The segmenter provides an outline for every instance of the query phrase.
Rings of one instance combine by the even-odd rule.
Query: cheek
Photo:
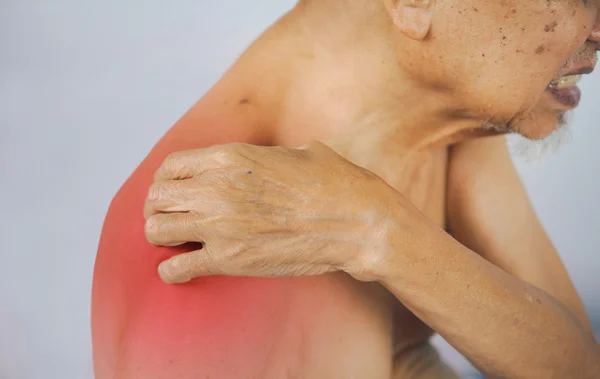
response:
[[[537,102],[549,83],[586,40],[586,33],[581,28],[589,10],[568,0],[559,2],[534,1],[525,5],[507,6],[505,1],[482,5],[478,2],[449,2],[447,8],[441,9],[433,23],[432,33],[437,52],[441,52],[439,57],[432,56],[434,62],[439,58],[440,64],[447,71],[443,79],[449,79],[456,95],[464,98],[467,106],[477,114],[493,114],[506,120],[530,110]]]
[[[544,55],[551,65],[556,61],[564,64],[568,59],[573,57],[584,45],[589,36],[590,32],[593,27],[596,14],[596,10],[588,7],[583,7],[581,0],[571,0],[562,5],[562,7],[550,10],[544,14],[543,21],[543,28],[539,28],[534,31],[536,40],[533,35],[529,37],[531,41],[540,41],[539,45],[534,50],[537,54]]]
[[[488,59],[486,66],[496,73],[496,84],[498,88],[508,85],[513,89],[508,96],[514,98],[513,106],[518,106],[521,110],[531,107],[544,92],[549,82],[554,79],[572,56],[579,50],[588,36],[582,28],[582,11],[579,6],[576,10],[563,10],[553,10],[529,13],[519,17],[518,12],[514,15],[514,19],[498,28],[498,32],[493,41],[489,46]]]

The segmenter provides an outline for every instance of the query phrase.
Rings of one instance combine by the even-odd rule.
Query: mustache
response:
[[[595,65],[597,62],[597,53],[600,48],[600,44],[594,43],[588,43],[585,47],[581,49],[570,59],[566,62],[564,66],[565,68],[571,65],[576,64],[582,62],[591,62]]]

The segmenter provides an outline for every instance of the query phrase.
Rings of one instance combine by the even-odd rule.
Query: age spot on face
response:
[[[551,23],[546,25],[544,29],[545,32],[555,32],[556,26],[559,24],[555,21],[554,21]]]
[[[505,14],[504,19],[508,20],[511,17],[517,14],[517,10],[516,9],[512,9],[510,10]]]
[[[543,54],[546,50],[545,46],[543,45],[538,46],[535,50],[535,54]]]

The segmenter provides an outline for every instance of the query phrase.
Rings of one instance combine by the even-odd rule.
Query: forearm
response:
[[[597,377],[600,372],[600,356],[598,346],[591,335],[564,306],[542,291],[508,274],[458,243],[440,230],[415,249],[407,249],[404,243],[389,249],[396,252],[388,261],[380,282],[385,286],[412,311],[440,334],[482,370],[492,375],[515,378],[554,377],[560,378],[569,377],[587,378]]]

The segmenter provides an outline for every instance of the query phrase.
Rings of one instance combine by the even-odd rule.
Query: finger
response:
[[[200,175],[208,170],[225,167],[239,160],[242,156],[239,152],[250,149],[250,145],[241,143],[228,143],[230,144],[217,145],[206,148],[176,152],[171,154],[165,159],[160,167],[155,174],[154,181],[168,180],[178,180],[191,178]]]
[[[178,180],[187,179],[202,174],[206,169],[214,168],[209,157],[211,153],[209,148],[200,149],[181,151],[173,153],[167,156],[155,174],[154,181],[173,180]]]
[[[219,270],[219,266],[214,257],[205,249],[195,251],[175,256],[161,263],[158,268],[158,272],[161,279],[168,284],[176,284],[185,283],[195,278],[203,276],[218,275],[223,273]]]
[[[186,212],[191,210],[188,206],[188,197],[186,194],[186,190],[190,189],[194,185],[187,180],[183,181],[167,180],[169,181],[163,181],[152,184],[148,192],[148,196],[144,205],[144,216],[146,220],[153,215],[158,213],[173,212]]]
[[[198,227],[198,223],[196,219],[198,215],[190,213],[170,213],[168,214],[157,214],[151,217],[146,221],[145,228],[145,235],[148,242],[154,245],[161,246],[176,246],[191,242],[205,242],[205,238],[202,234]]]

